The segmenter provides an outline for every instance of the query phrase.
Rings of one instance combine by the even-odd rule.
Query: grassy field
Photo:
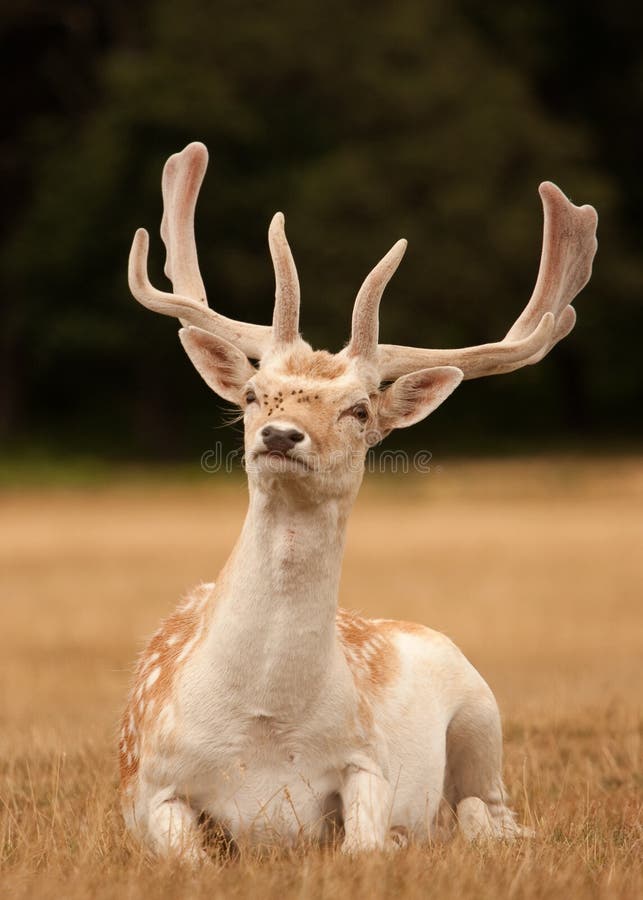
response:
[[[641,795],[641,699],[643,683],[643,459],[606,459],[446,464],[425,476],[370,476],[352,517],[342,588],[342,604],[370,614],[419,620],[450,634],[491,684],[504,712],[506,739],[506,780],[521,820],[537,828],[538,838],[513,845],[437,845],[350,860],[330,851],[286,854],[261,863],[249,857],[214,863],[200,871],[149,862],[125,837],[115,798],[115,732],[135,652],[182,592],[197,581],[213,579],[232,545],[244,515],[245,495],[241,483],[205,477],[195,482],[106,483],[98,487],[6,489],[0,496],[1,850],[0,892],[3,896],[69,898],[362,898],[403,897],[470,898],[643,898]]]

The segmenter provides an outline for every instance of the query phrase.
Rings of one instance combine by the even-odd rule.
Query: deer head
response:
[[[143,228],[136,231],[129,260],[129,286],[135,298],[149,309],[181,319],[179,335],[187,354],[208,385],[221,397],[239,406],[244,414],[246,466],[251,482],[297,486],[318,496],[345,494],[360,485],[367,449],[395,429],[414,424],[433,412],[464,379],[506,373],[541,360],[574,326],[576,317],[571,302],[589,280],[596,247],[597,214],[591,206],[575,207],[553,183],[545,182],[539,187],[544,211],[543,251],[535,289],[526,307],[502,341],[470,347],[440,350],[379,344],[378,312],[381,295],[404,255],[407,241],[399,240],[366,278],[355,299],[350,342],[339,354],[313,350],[299,335],[299,285],[295,264],[285,235],[283,214],[277,212],[269,227],[269,245],[275,271],[276,293],[271,327],[235,321],[218,314],[208,306],[198,264],[194,232],[194,210],[208,159],[206,147],[194,142],[166,162],[162,183],[164,206],[161,233],[167,252],[165,272],[172,283],[174,294],[154,289],[147,275],[148,234]]]

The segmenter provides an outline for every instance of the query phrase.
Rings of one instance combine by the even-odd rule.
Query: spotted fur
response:
[[[151,721],[165,710],[171,698],[172,688],[177,674],[203,634],[208,615],[208,601],[214,588],[214,584],[202,584],[193,590],[171,615],[164,620],[138,658],[128,703],[122,718],[119,746],[119,761],[121,790],[126,791],[132,779],[138,773],[143,745],[149,733]]]
[[[361,690],[368,694],[381,692],[386,685],[398,674],[399,668],[396,649],[387,630],[380,627],[378,622],[364,618],[354,612],[340,607],[337,612],[336,622],[340,640],[350,668]]]
[[[160,626],[148,643],[137,662],[129,701],[122,718],[119,746],[119,759],[121,788],[124,792],[139,768],[142,741],[151,721],[162,713],[171,698],[172,687],[179,670],[202,635],[208,615],[208,601],[212,595],[213,584],[203,584],[195,589]],[[344,608],[338,608],[336,620],[338,634],[350,669],[363,697],[361,711],[364,719],[370,717],[369,693],[381,691],[395,675],[397,670],[397,654],[388,632],[397,623],[387,622],[377,623]]]

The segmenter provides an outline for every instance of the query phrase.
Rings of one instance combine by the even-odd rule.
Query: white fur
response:
[[[191,649],[177,675],[172,695],[156,727],[173,734],[173,750],[157,752],[153,729],[146,737],[139,772],[126,796],[125,809],[129,825],[157,852],[181,852],[198,858],[197,815],[205,811],[236,839],[261,845],[326,839],[337,821],[344,824],[343,850],[349,853],[388,846],[392,828],[424,841],[435,834],[439,808],[444,799],[454,807],[473,795],[484,805],[485,817],[464,805],[467,836],[504,835],[519,832],[502,798],[500,723],[495,701],[485,682],[449,640],[429,629],[391,633],[396,676],[365,698],[338,637],[336,611],[345,529],[353,495],[304,504],[291,482],[259,477],[252,481],[249,510],[239,541],[208,601],[214,609],[203,639],[185,645]],[[367,661],[391,643],[382,637],[355,654],[354,666]],[[372,712],[372,726],[365,726],[359,715],[365,701]],[[391,623],[374,622],[376,628],[391,630]]]

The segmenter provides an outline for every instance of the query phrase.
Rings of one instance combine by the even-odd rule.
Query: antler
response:
[[[589,205],[578,207],[571,203],[552,182],[543,182],[539,189],[544,211],[544,230],[542,255],[536,284],[530,301],[502,341],[457,349],[429,349],[391,345],[379,345],[376,351],[381,380],[391,380],[421,368],[446,365],[456,366],[462,370],[466,379],[505,373],[538,362],[575,327],[576,315],[571,302],[589,280],[597,244],[596,238],[597,212]],[[377,315],[376,303],[362,309],[365,317]],[[353,322],[353,335],[368,328],[363,321]]]
[[[135,233],[129,260],[128,280],[131,292],[142,305],[161,314],[178,317],[183,325],[193,325],[220,336],[236,346],[252,359],[260,359],[273,343],[273,327],[231,320],[209,308],[203,283],[199,270],[194,231],[194,215],[197,199],[208,161],[207,148],[202,144],[194,141],[181,152],[170,157],[164,168],[162,182],[164,209],[161,227],[161,235],[166,248],[165,273],[172,283],[175,293],[163,292],[153,287],[149,280],[147,267],[149,236],[146,230],[141,228]],[[269,235],[270,248],[275,270],[276,288],[274,323],[275,340],[285,342],[296,339],[298,324],[299,288],[295,266],[285,236],[283,215],[278,213],[271,223]]]
[[[457,349],[431,349],[378,344],[378,311],[383,290],[397,268],[406,249],[406,241],[398,241],[365,279],[354,304],[351,340],[343,353],[366,359],[376,364],[382,380],[390,380],[426,367],[452,365],[462,369],[465,379],[505,373],[537,362],[575,327],[576,314],[570,303],[589,280],[596,247],[597,212],[590,206],[575,207],[551,182],[544,182],[539,188],[544,210],[543,250],[536,285],[530,301],[502,341]],[[161,314],[178,317],[184,325],[194,325],[228,340],[252,359],[261,359],[269,349],[297,340],[300,296],[296,267],[285,235],[283,213],[276,213],[269,228],[269,244],[275,272],[276,292],[272,327],[231,320],[208,307],[198,263],[194,232],[194,211],[209,157],[204,145],[196,141],[168,159],[163,174],[162,186],[164,205],[161,234],[166,247],[165,271],[176,293],[161,292],[150,284],[147,268],[149,237],[145,228],[136,230],[129,259],[129,288],[142,305]]]
[[[384,289],[400,264],[407,246],[407,241],[403,239],[397,242],[380,261],[365,279],[357,295],[353,310],[351,340],[345,351],[346,355],[360,357],[376,362],[378,354],[379,311],[379,305]]]
[[[300,292],[297,272],[292,254],[286,238],[283,213],[279,212],[274,215],[269,228],[269,245],[275,272],[276,289],[272,331],[272,341],[274,345],[291,343],[297,339],[298,335]]]

